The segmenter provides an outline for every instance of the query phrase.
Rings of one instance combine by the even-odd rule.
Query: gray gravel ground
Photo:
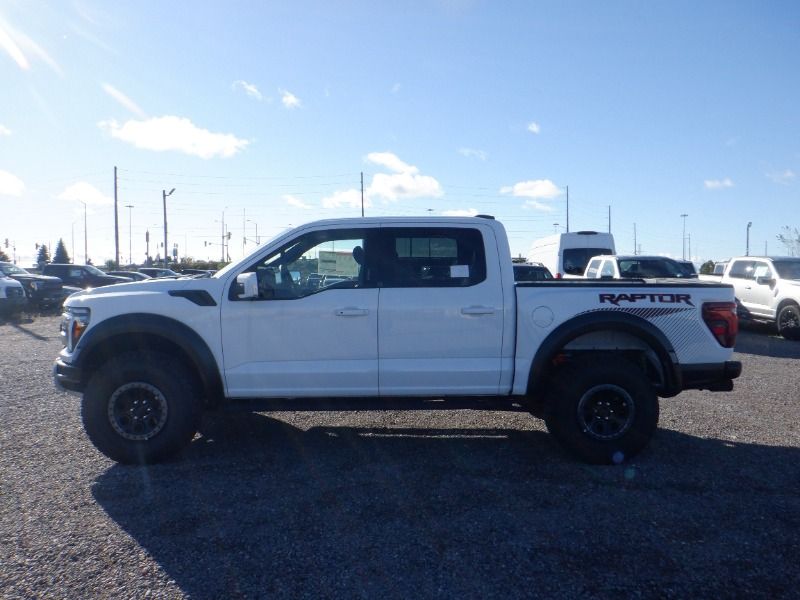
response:
[[[96,452],[81,431],[78,397],[54,391],[50,376],[51,363],[60,348],[57,317],[41,317],[29,322],[0,324],[0,597],[41,598],[508,597],[742,597],[797,598],[800,585],[800,342],[787,342],[764,331],[744,331],[736,350],[745,370],[733,393],[688,392],[662,403],[661,427],[651,446],[632,463],[618,467],[590,467],[574,462],[549,438],[541,422],[523,413],[496,411],[411,411],[221,412],[208,417],[201,433],[179,460],[148,468],[118,466]]]

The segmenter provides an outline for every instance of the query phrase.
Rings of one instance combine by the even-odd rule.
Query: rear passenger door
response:
[[[503,330],[503,289],[500,278],[496,245],[484,243],[484,235],[479,227],[381,227],[378,261],[373,272],[379,291],[378,347],[380,393],[385,396],[424,395],[497,394],[499,389]]]

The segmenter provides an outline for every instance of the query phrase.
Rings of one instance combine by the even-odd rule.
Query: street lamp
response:
[[[749,247],[750,229],[752,225],[752,221],[747,223],[746,232],[746,256],[749,256]]]
[[[556,233],[558,232],[559,224],[560,223],[554,223],[554,232]]]
[[[132,214],[131,210],[134,206],[129,204],[125,205],[129,210],[129,265],[133,265],[132,256]]]
[[[162,190],[163,207],[164,233],[164,268],[167,268],[168,264],[167,249],[168,249],[167,240],[167,219],[166,198],[174,193],[175,189],[176,188],[172,188],[168,193],[164,190]]]
[[[247,222],[253,223],[255,226],[255,242],[257,245],[260,244],[260,239],[258,235],[258,226],[257,222],[247,218]]]
[[[83,201],[78,201],[83,204],[84,210],[84,251],[85,257],[84,264],[88,264],[88,244],[87,221],[87,204]]]
[[[683,220],[682,247],[682,259],[686,261],[686,227],[685,229],[686,222],[686,218],[689,214],[683,213],[680,216]]]

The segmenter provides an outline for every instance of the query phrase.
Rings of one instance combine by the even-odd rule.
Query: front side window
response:
[[[370,286],[365,265],[370,246],[369,239],[371,230],[361,229],[338,229],[307,233],[289,242],[263,259],[251,265],[244,272],[257,272],[259,300],[288,300],[301,298],[331,289],[349,289]],[[236,284],[233,284],[230,299],[236,299]]]
[[[733,278],[744,279],[754,279],[754,261],[735,261],[731,267],[728,275]]]
[[[368,277],[380,287],[461,287],[475,285],[486,279],[486,262],[482,235],[478,229],[454,228],[382,228],[379,242],[374,249]]]

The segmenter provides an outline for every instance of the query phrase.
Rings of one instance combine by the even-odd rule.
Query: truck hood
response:
[[[154,279],[116,284],[83,290],[72,295],[69,299],[85,299],[113,294],[118,295],[148,293],[169,293],[170,291],[197,290],[212,292],[219,287],[220,283],[217,279],[202,279],[181,278],[177,279]]]

